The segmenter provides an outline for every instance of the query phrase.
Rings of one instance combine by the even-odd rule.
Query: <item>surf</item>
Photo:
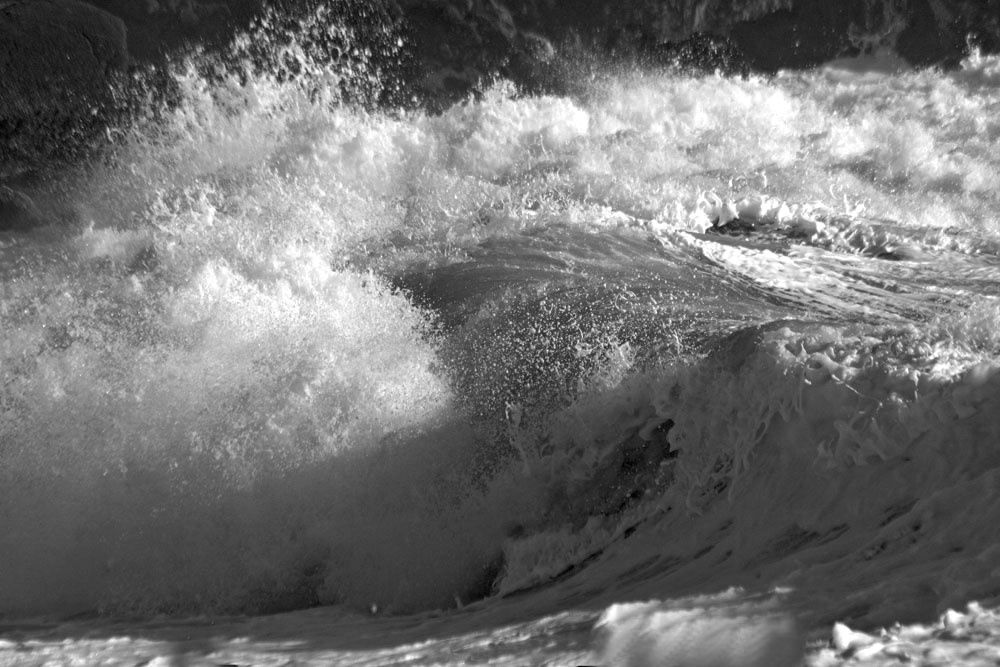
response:
[[[9,619],[99,614],[115,618],[269,613],[333,605],[379,617],[481,608],[546,613],[648,599],[721,594],[778,595],[781,609],[760,628],[816,628],[840,619],[868,626],[926,619],[970,600],[995,598],[998,582],[988,565],[997,542],[997,225],[997,57],[972,53],[958,70],[890,68],[855,59],[770,76],[590,65],[556,89],[526,92],[502,80],[439,112],[385,103],[381,62],[345,47],[339,69],[312,61],[289,32],[274,40],[275,62],[248,37],[235,42],[228,60],[198,52],[174,64],[165,96],[155,88],[91,158],[23,187],[47,224],[0,235],[0,460],[3,518],[0,614]],[[605,619],[634,618],[623,607]],[[354,38],[334,22],[338,41]]]

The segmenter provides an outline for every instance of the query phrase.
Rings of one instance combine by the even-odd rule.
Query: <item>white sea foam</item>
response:
[[[767,614],[765,610],[752,608],[741,614],[738,606],[734,608],[688,607],[679,608],[656,601],[640,603],[615,604],[604,611],[597,624],[597,632],[604,636],[604,645],[600,654],[601,664],[641,667],[656,665],[675,665],[689,667],[767,666],[790,667],[801,665],[804,655],[804,641],[794,621],[786,615],[778,613]]]
[[[594,593],[606,591],[641,555],[685,562],[643,582],[666,589],[682,580],[707,585],[752,573],[819,590],[829,577],[895,593],[865,611],[873,618],[899,611],[943,570],[948,583],[940,598],[979,594],[993,579],[983,568],[996,521],[992,415],[996,385],[996,222],[999,124],[995,58],[975,55],[958,71],[858,72],[843,68],[742,79],[657,73],[597,74],[570,95],[521,95],[504,83],[440,114],[375,110],[335,101],[269,74],[210,81],[193,66],[176,71],[176,103],[121,131],[105,157],[38,197],[74,224],[0,244],[5,276],[0,289],[0,474],[3,515],[0,613],[261,611],[339,601],[391,611],[450,606],[488,594],[504,557],[498,591],[509,594],[588,565]],[[393,286],[448,265],[469,268],[435,293],[453,299],[442,314]],[[790,317],[828,320],[828,326],[788,324],[754,338],[753,325]],[[964,503],[979,510],[975,522],[953,522]],[[719,341],[740,327],[752,332],[721,348]],[[872,553],[870,566],[843,554]]]
[[[822,590],[833,580],[844,590],[858,585],[856,604],[864,604],[868,618],[883,619],[920,608],[915,589],[935,585],[941,574],[934,563],[948,562],[947,581],[938,591],[951,601],[989,592],[978,562],[993,550],[995,520],[992,405],[998,373],[994,361],[975,365],[976,353],[954,349],[945,339],[927,340],[911,331],[859,331],[853,334],[826,327],[792,327],[735,339],[707,361],[657,372],[637,388],[634,384],[569,409],[570,414],[554,422],[547,446],[566,452],[553,478],[596,478],[595,460],[572,452],[602,451],[670,419],[669,446],[679,451],[674,483],[641,510],[516,541],[510,546],[502,591],[532,586],[565,570],[565,564],[596,560],[581,577],[595,591],[612,585],[631,562],[651,573],[636,583],[641,591],[683,591],[698,581],[752,581],[763,572],[803,591]],[[970,502],[977,510],[959,522],[947,517]],[[962,544],[962,555],[945,554],[947,544]],[[844,549],[859,549],[857,558],[844,558]],[[598,463],[607,466],[613,459],[604,455]]]

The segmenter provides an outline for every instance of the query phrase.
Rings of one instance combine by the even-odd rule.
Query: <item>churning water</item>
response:
[[[596,596],[629,598],[782,587],[809,624],[844,616],[874,623],[923,617],[944,606],[1000,593],[1000,215],[1000,59],[972,54],[957,71],[909,71],[889,57],[836,62],[814,71],[742,78],[661,70],[596,68],[574,75],[562,94],[521,95],[504,82],[439,114],[338,101],[347,74],[318,68],[308,80],[256,70],[207,72],[195,59],[174,69],[172,100],[113,132],[101,156],[30,191],[52,226],[0,236],[0,613],[8,617],[104,612],[119,615],[259,613],[327,604],[400,613],[455,607],[485,597],[560,585],[565,606]]]

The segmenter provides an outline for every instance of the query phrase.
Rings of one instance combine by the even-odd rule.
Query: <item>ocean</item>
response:
[[[951,607],[990,619],[1000,590],[1000,58],[973,51],[956,70],[914,69],[885,51],[767,76],[589,61],[565,64],[560,87],[529,93],[501,79],[437,113],[412,105],[371,105],[347,95],[373,71],[309,65],[291,43],[283,46],[296,71],[212,68],[207,54],[176,62],[169,101],[153,94],[132,121],[109,129],[101,153],[24,188],[49,224],[0,235],[0,661],[10,664],[725,664],[831,663],[830,626],[924,628]]]

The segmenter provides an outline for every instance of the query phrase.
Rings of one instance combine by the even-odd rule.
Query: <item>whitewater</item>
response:
[[[0,664],[305,664],[736,665],[996,661],[1000,572],[1000,58],[972,53],[956,71],[913,70],[887,52],[828,64],[815,70],[743,77],[665,67],[582,64],[548,92],[526,93],[501,80],[439,113],[357,103],[343,96],[360,70],[325,65],[297,78],[278,71],[207,69],[197,55],[175,64],[170,103],[149,99],[147,113],[109,131],[99,156],[23,186],[48,225],[0,236]]]

